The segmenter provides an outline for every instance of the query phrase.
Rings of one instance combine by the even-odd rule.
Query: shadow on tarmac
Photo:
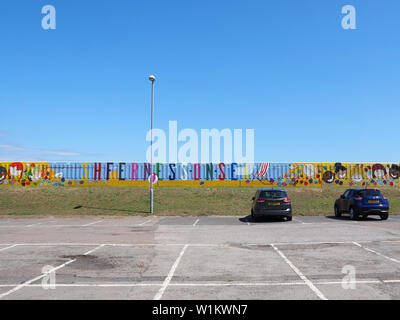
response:
[[[106,208],[93,207],[87,206],[79,205],[72,208],[75,210],[83,208],[88,209],[106,210],[112,211],[127,212],[135,214],[147,214],[150,212],[140,211],[136,211],[124,209],[120,209]]]
[[[248,216],[241,218],[237,219],[241,222],[246,223],[263,223],[267,222],[271,223],[276,222],[285,222],[285,220],[280,217],[267,217],[269,216],[258,218],[256,220],[251,217],[251,215],[248,215]]]

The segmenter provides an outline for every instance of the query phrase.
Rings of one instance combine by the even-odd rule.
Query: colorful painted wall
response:
[[[191,186],[195,187],[208,186],[297,187],[328,187],[333,186],[356,187],[379,186],[400,187],[400,163],[341,163],[273,163],[239,164],[235,163],[203,164],[180,164],[170,163],[164,164],[158,163],[153,165],[153,181],[156,186]],[[0,187],[9,186],[22,186],[26,187],[39,186],[137,186],[148,187],[150,183],[151,169],[148,163],[103,162],[87,163],[7,162],[0,162]]]

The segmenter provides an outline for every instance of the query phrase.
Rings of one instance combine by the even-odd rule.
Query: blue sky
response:
[[[400,82],[399,1],[355,0],[338,1],[332,0],[277,1],[255,0],[149,1],[5,0],[0,8],[0,108],[2,115],[0,130],[0,160],[144,161],[148,143],[144,140],[150,125],[150,83],[146,76],[153,74],[157,75],[155,127],[167,130],[169,120],[178,120],[178,129],[193,128],[200,134],[200,129],[255,129],[255,160],[271,162],[298,161],[377,161],[400,162],[400,150],[398,146],[400,110]],[[341,26],[341,8],[347,4],[354,5],[357,15],[357,30],[344,30]],[[42,30],[42,7],[48,3],[56,8],[57,30]]]

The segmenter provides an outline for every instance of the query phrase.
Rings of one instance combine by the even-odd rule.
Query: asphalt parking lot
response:
[[[247,217],[140,217],[86,218],[0,219],[0,299],[195,299],[400,299],[400,216],[392,216],[386,221],[375,219],[352,221],[346,218],[295,216],[292,222],[266,221],[256,223]]]

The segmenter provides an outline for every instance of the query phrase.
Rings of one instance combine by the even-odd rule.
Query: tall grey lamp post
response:
[[[150,213],[153,214],[153,131],[154,111],[154,82],[156,79],[154,75],[150,75],[148,79],[152,82],[151,99],[151,145],[150,152],[151,150],[150,161]]]

